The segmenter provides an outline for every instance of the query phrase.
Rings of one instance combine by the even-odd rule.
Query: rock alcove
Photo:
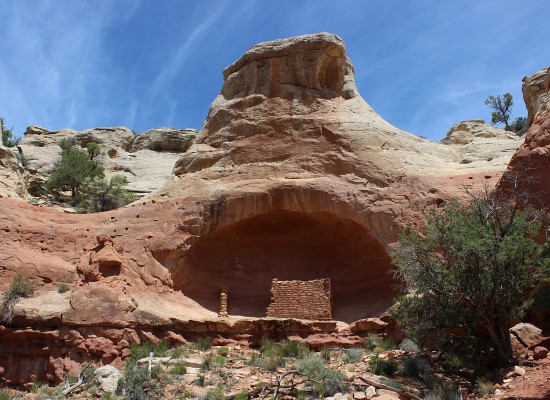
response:
[[[369,316],[376,316],[386,310],[395,295],[392,278],[390,274],[391,261],[383,247],[358,223],[329,213],[306,213],[291,211],[271,211],[224,226],[198,239],[187,252],[180,257],[172,269],[174,288],[181,291],[207,309],[218,312],[221,286],[228,286],[228,314],[264,318],[270,299],[270,288],[273,277],[283,280],[305,280],[330,278],[332,285],[333,319],[348,322]]]

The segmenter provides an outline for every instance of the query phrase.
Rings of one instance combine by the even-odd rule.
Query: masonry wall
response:
[[[306,281],[281,281],[273,278],[271,290],[271,302],[267,309],[267,316],[271,317],[286,318],[293,318],[319,320],[332,320],[330,279],[322,279]]]

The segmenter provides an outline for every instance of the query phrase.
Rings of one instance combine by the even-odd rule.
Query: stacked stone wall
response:
[[[271,290],[271,302],[267,309],[267,316],[271,317],[286,318],[294,318],[316,320],[328,320],[332,319],[331,297],[330,279],[322,279],[306,281],[298,281],[296,280],[284,281],[273,278]]]

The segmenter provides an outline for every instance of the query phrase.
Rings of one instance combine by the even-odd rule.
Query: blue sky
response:
[[[416,0],[276,0],[95,0],[1,0],[0,5],[0,113],[16,134],[21,135],[29,124],[40,125],[52,130],[67,128],[81,129],[104,126],[124,126],[142,132],[155,127],[200,128],[215,97],[223,85],[222,71],[253,45],[263,41],[322,31],[334,32],[343,38],[356,72],[356,82],[361,95],[381,116],[399,128],[436,140],[441,139],[453,124],[466,119],[490,119],[490,112],[484,104],[486,96],[511,92],[515,102],[513,117],[526,115],[521,93],[521,79],[550,64],[550,47],[547,42],[550,10],[547,0]]]

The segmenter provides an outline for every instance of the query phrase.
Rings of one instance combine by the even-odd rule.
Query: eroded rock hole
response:
[[[209,310],[217,312],[219,308],[220,291],[223,285],[228,287],[228,314],[233,315],[264,317],[270,300],[270,288],[273,277],[283,280],[305,280],[329,278],[332,283],[333,318],[337,320],[350,321],[365,317],[377,316],[390,305],[395,294],[390,270],[391,262],[383,248],[362,226],[351,220],[324,213],[308,214],[293,212],[274,212],[250,218],[220,229],[200,239],[171,266],[174,287]]]

